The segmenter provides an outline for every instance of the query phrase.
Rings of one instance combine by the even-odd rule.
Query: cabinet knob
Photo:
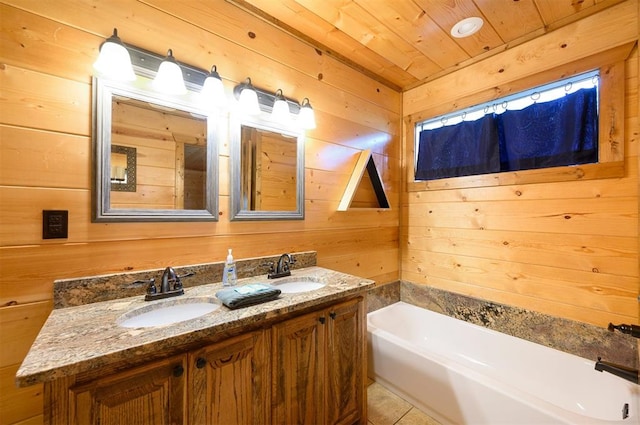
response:
[[[178,365],[173,368],[173,376],[176,377],[181,377],[184,372],[184,368],[182,365]]]
[[[330,312],[329,315],[331,318],[331,319],[335,319],[337,315],[336,312]]]
[[[318,319],[321,324],[325,324],[326,319],[323,315],[322,317],[318,317],[320,318]]]
[[[200,357],[201,358],[197,358],[196,363],[196,367],[199,369],[201,369],[205,367],[207,362],[206,361],[205,359]]]

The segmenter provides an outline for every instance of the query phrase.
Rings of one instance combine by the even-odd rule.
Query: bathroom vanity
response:
[[[124,328],[122,321],[141,309],[148,310],[166,303],[215,302],[213,295],[222,288],[221,284],[203,285],[185,289],[185,295],[169,300],[145,302],[143,297],[133,297],[53,310],[17,374],[17,383],[21,386],[44,382],[45,424],[117,424],[172,423],[179,424],[278,424],[293,423],[338,424],[366,423],[365,291],[373,285],[372,281],[318,267],[293,270],[289,280],[321,282],[322,286],[305,292],[283,292],[277,300],[236,310],[220,305],[214,311],[189,320],[157,326]],[[266,282],[266,275],[239,280],[240,285]]]

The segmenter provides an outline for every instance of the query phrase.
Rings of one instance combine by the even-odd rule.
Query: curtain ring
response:
[[[462,120],[464,121],[467,115],[467,113],[465,110],[461,115]]]
[[[594,75],[592,78],[592,82],[593,86],[597,86],[599,82],[599,77],[598,75]]]
[[[501,105],[506,112],[508,105],[508,101],[504,100],[506,101],[503,101],[502,105]]]
[[[488,105],[485,106],[483,111],[485,115],[489,112],[489,108],[490,109]]]
[[[448,118],[447,117],[443,117],[441,118],[441,122],[444,126],[448,120]]]
[[[565,92],[569,93],[568,92],[572,89],[572,86],[573,82],[568,82],[564,87]]]
[[[540,94],[539,92],[536,92],[532,93],[530,97],[531,97],[531,98],[534,102],[538,100],[540,98]]]

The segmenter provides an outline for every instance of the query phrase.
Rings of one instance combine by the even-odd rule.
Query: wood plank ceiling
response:
[[[438,77],[524,42],[625,0],[227,0],[246,9],[307,42],[320,51],[335,57],[394,89],[402,91]],[[485,22],[479,32],[467,38],[453,38],[449,32],[455,23],[468,17],[481,17]]]

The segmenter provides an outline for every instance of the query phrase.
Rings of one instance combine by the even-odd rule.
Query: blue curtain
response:
[[[500,159],[497,140],[498,140],[497,126],[493,115],[488,115],[476,121],[464,122],[459,124],[421,132],[419,138],[418,156],[416,171],[416,179],[423,180],[498,172],[500,168]]]
[[[598,162],[598,93],[595,87],[591,89],[582,89],[553,101],[532,105],[521,110],[488,115],[479,120],[420,132],[415,180],[427,180],[451,177],[579,164]]]
[[[553,101],[533,105],[518,111],[507,111],[496,117],[500,139],[500,159],[502,171],[510,171],[597,162],[598,133],[597,90],[593,89],[582,89]]]

